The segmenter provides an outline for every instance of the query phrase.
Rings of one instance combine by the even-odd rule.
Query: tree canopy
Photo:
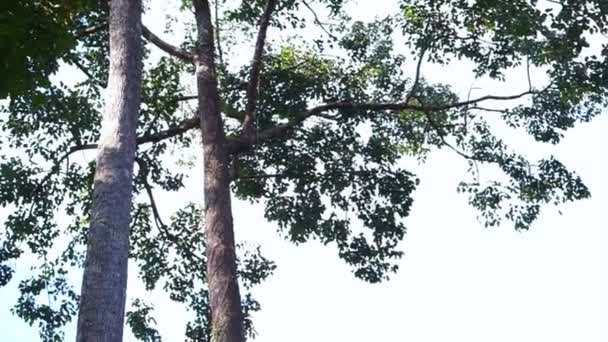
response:
[[[458,185],[485,224],[492,227],[507,219],[518,229],[528,229],[544,204],[559,204],[591,196],[580,178],[552,156],[534,162],[511,148],[494,132],[490,121],[499,118],[514,129],[524,130],[540,143],[558,144],[568,128],[599,115],[608,100],[608,44],[593,40],[608,33],[608,4],[601,0],[545,2],[530,0],[501,1],[427,0],[396,1],[401,11],[369,22],[349,19],[347,0],[279,0],[271,12],[266,1],[250,1],[216,1],[215,10],[217,76],[230,160],[231,191],[237,198],[264,203],[266,219],[277,224],[283,237],[297,244],[314,238],[336,249],[339,257],[352,267],[355,276],[372,283],[388,279],[402,253],[398,245],[406,233],[405,221],[414,200],[418,177],[401,161],[411,157],[422,161],[432,149],[449,148],[470,162],[471,177]],[[89,216],[94,161],[83,163],[73,157],[75,153],[95,148],[100,126],[101,93],[106,84],[108,63],[107,7],[103,2],[66,4],[42,1],[16,5],[8,11],[6,42],[12,50],[2,67],[10,76],[0,87],[0,96],[11,94],[8,103],[2,107],[2,154],[0,158],[0,205],[11,210],[0,234],[0,286],[9,283],[15,271],[10,262],[30,253],[41,261],[30,278],[22,281],[14,312],[29,323],[38,325],[43,340],[61,339],[61,328],[75,316],[78,294],[68,276],[82,266]],[[154,191],[199,191],[183,188],[189,165],[174,162],[175,153],[197,146],[199,118],[193,114],[188,102],[196,98],[188,85],[194,69],[196,32],[189,1],[183,1],[179,18],[185,28],[182,42],[167,42],[158,37],[159,27],[143,28],[147,51],[138,128],[138,148],[131,230],[131,255],[147,289],[159,288],[196,313],[184,334],[192,341],[209,340],[205,245],[198,206],[188,202],[167,221],[156,204]],[[476,77],[505,81],[507,72],[528,72],[528,89],[506,89],[504,93],[464,97],[446,82],[435,83],[422,77],[429,64],[447,67],[455,60],[471,61]],[[275,265],[255,248],[242,253],[239,264],[240,284],[248,290],[271,274]],[[126,319],[137,339],[152,341],[160,339],[153,325],[151,304],[135,298]],[[81,70],[85,80],[74,85],[47,81],[61,62]],[[479,169],[490,164],[502,170],[504,178],[485,183],[479,180]],[[271,40],[254,48],[256,34],[266,20]],[[248,294],[242,304],[245,313],[258,310],[260,305]],[[260,70],[255,89],[248,86],[256,68]],[[253,107],[255,123],[245,124]],[[243,50],[255,58],[242,62]],[[246,316],[247,331],[253,332],[250,319]],[[42,300],[46,291],[54,305]]]

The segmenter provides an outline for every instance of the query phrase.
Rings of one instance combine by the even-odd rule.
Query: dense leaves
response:
[[[69,0],[65,1],[49,0],[39,0],[37,1],[5,1],[0,4],[0,50],[3,51],[0,61],[0,73],[4,76],[0,82],[0,98],[4,98],[10,95],[14,96],[33,88],[49,86],[48,77],[58,70],[59,62],[78,42],[78,38],[86,34],[85,27],[89,29],[94,28],[91,21],[91,12],[98,13],[105,5],[96,1],[86,0]]]

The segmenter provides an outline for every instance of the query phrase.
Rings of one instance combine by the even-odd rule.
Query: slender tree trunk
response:
[[[77,332],[77,341],[82,342],[102,341],[107,342],[122,341],[125,311],[129,238],[130,209],[132,197],[132,180],[134,160],[136,149],[136,136],[137,116],[140,105],[140,93],[142,57],[141,38],[141,0],[111,0],[109,24],[110,36],[110,64],[107,100],[99,143],[93,195],[93,204],[80,303]]]
[[[195,0],[194,5],[198,31],[198,44],[196,73],[198,90],[199,111],[203,140],[204,170],[205,224],[207,243],[207,279],[209,288],[212,330],[211,342],[244,342],[243,320],[237,275],[234,232],[233,228],[227,146],[219,105],[219,99],[214,58],[214,40],[208,0]]]

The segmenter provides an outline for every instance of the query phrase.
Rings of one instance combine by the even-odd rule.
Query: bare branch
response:
[[[498,109],[482,107],[478,106],[475,106],[468,109],[473,110],[477,110],[489,112],[503,113],[507,113],[509,111],[506,109]]]
[[[527,79],[530,91],[532,89],[533,89],[531,78],[530,67],[531,67],[530,62],[529,56],[526,56],[526,65]]]
[[[68,62],[72,63],[82,72],[94,83],[103,88],[107,88],[107,83],[101,81],[93,76],[83,64],[78,61],[78,59],[74,58]]]
[[[198,99],[198,95],[182,95],[184,96],[179,96],[172,99],[173,101],[177,102],[181,102],[194,100]]]
[[[254,124],[255,120],[255,112],[257,105],[259,86],[259,78],[262,65],[262,57],[268,28],[270,23],[270,19],[275,5],[275,0],[267,0],[265,8],[261,18],[260,19],[260,25],[257,37],[254,54],[252,60],[249,81],[247,87],[247,98],[245,118],[243,125],[242,135],[250,139],[253,137]]]
[[[424,58],[425,55],[431,44],[427,42],[422,48],[420,54],[417,64],[415,77],[414,82],[406,98],[405,102],[408,103],[415,94],[417,90],[421,77],[421,69]],[[428,31],[429,23],[427,23],[424,30],[425,32]]]
[[[190,63],[194,63],[196,56],[192,53],[187,51],[166,42],[154,34],[144,25],[142,25],[142,33],[145,38],[150,42],[156,46],[170,55],[177,58]]]
[[[335,36],[327,30],[325,26],[320,20],[315,10],[304,0],[302,0],[302,2],[313,15],[314,19],[314,21],[328,36],[334,40],[337,40],[337,37]]]

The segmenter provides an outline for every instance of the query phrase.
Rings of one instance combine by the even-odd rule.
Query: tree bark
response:
[[[231,205],[230,181],[228,165],[229,159],[225,134],[219,106],[219,99],[214,56],[214,37],[208,0],[194,0],[195,13],[198,30],[198,39],[196,69],[200,121],[203,140],[204,173],[205,227],[207,242],[207,278],[210,298],[211,322],[211,342],[244,342],[243,320],[236,265],[235,243]]]
[[[130,208],[132,197],[132,180],[136,143],[137,116],[140,105],[140,87],[142,75],[141,18],[141,0],[111,0],[109,26],[110,34],[110,65],[107,98],[99,143],[93,194],[93,203],[81,295],[77,331],[77,341],[85,342],[100,341],[107,342],[122,341],[125,311],[129,241]]]

